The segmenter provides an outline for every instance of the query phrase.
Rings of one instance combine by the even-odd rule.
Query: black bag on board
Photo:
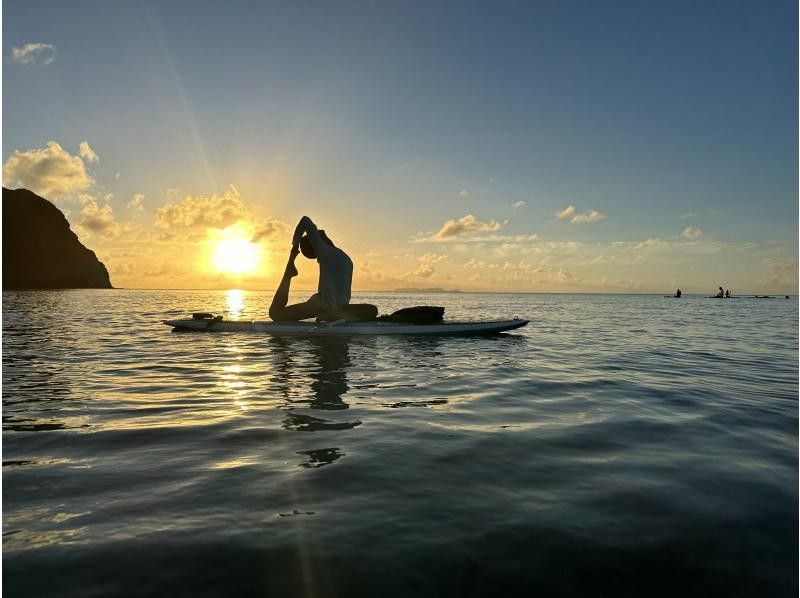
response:
[[[442,321],[445,308],[436,306],[416,306],[398,310],[388,315],[382,315],[377,318],[378,321],[399,323],[418,324],[434,324]]]

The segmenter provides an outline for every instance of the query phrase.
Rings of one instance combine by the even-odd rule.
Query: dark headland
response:
[[[10,190],[3,187],[2,192],[2,283],[3,289],[104,288],[113,288],[105,265],[99,261],[94,252],[84,246],[70,227],[63,213],[50,202],[26,189]]]

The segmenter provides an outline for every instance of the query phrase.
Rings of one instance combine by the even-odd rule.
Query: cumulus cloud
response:
[[[72,197],[92,186],[95,182],[88,173],[81,157],[72,155],[54,141],[49,141],[46,148],[29,150],[24,152],[16,151],[9,157],[3,167],[4,185],[9,186],[19,186],[27,188],[49,199],[58,199]]]
[[[130,202],[128,203],[127,208],[137,211],[143,211],[143,202],[146,197],[142,194],[135,194]]]
[[[469,194],[468,190],[464,189],[457,194],[461,197],[467,197]]]
[[[54,61],[56,53],[55,45],[42,43],[29,43],[19,47],[12,48],[12,57],[14,61],[23,64],[32,64],[49,65]]]
[[[577,213],[575,206],[570,205],[555,214],[556,219],[561,220],[566,220],[572,223],[590,223],[599,222],[607,218],[606,214],[592,209],[582,213]]]
[[[79,145],[79,155],[87,161],[91,163],[99,161],[99,157],[91,147],[87,141],[82,141]]]
[[[501,226],[501,224],[493,220],[486,222],[479,221],[474,215],[468,214],[460,219],[447,221],[435,235],[435,239],[444,240],[476,232],[493,232],[498,230]]]
[[[527,202],[523,200],[516,202],[512,204],[512,207],[515,211],[522,207],[526,207],[527,206]]]
[[[575,207],[571,205],[565,208],[565,209],[555,213],[556,219],[561,220],[568,220],[572,219],[575,215],[576,211]]]
[[[224,228],[247,216],[243,200],[235,186],[230,185],[224,194],[208,196],[187,196],[178,203],[167,203],[156,211],[155,224],[161,228]]]
[[[121,225],[115,221],[111,205],[106,204],[101,206],[93,202],[85,204],[81,212],[81,218],[79,225],[93,233],[98,234],[106,238],[113,238],[118,236],[121,231]]]
[[[694,240],[698,239],[705,234],[703,230],[699,228],[691,226],[688,226],[682,231],[681,236],[687,239]]]

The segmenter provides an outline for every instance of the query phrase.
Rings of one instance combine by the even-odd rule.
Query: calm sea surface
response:
[[[533,321],[519,332],[483,338],[275,338],[237,333],[174,333],[159,321],[201,310],[236,318],[265,319],[269,293],[113,290],[3,293],[2,353],[3,451],[3,589],[6,596],[534,596],[797,596],[798,572],[798,304],[796,298],[720,300],[650,296],[445,294],[439,295],[357,294],[357,300],[378,304],[383,312],[418,304],[445,305],[450,319],[522,316]]]

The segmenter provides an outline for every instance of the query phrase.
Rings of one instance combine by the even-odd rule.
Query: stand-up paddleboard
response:
[[[519,328],[528,324],[529,320],[516,318],[512,320],[476,322],[444,322],[433,324],[413,324],[375,321],[365,322],[353,322],[339,321],[327,323],[305,322],[239,321],[189,319],[166,320],[162,323],[172,327],[177,331],[245,332],[287,336],[364,335],[479,335],[494,334]]]

